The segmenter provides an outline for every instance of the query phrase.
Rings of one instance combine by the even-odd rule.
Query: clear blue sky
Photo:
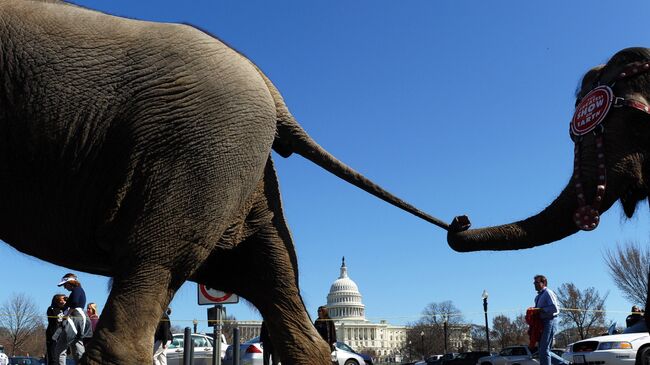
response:
[[[176,1],[78,0],[81,5],[119,15],[148,20],[191,23],[208,30],[251,58],[275,82],[295,116],[316,141],[342,160],[397,195],[447,222],[459,214],[469,214],[475,227],[515,221],[542,210],[560,192],[571,176],[573,148],[568,132],[577,83],[586,70],[605,61],[617,50],[631,46],[650,46],[649,25],[650,2],[640,0],[619,2],[586,0],[516,1],[413,0],[405,1]],[[302,293],[311,316],[325,301],[330,285],[338,276],[341,257],[345,255],[351,277],[360,287],[368,319],[398,324],[417,320],[427,303],[452,300],[468,321],[483,323],[481,292],[489,290],[490,317],[502,313],[514,316],[532,304],[534,293],[532,277],[540,272],[548,276],[551,289],[570,281],[582,288],[593,286],[608,295],[608,318],[621,323],[632,304],[625,301],[609,277],[602,258],[604,250],[631,239],[647,245],[650,219],[646,203],[641,204],[637,216],[627,223],[618,204],[603,216],[603,221],[596,231],[578,234],[556,243],[524,251],[457,253],[448,248],[444,231],[388,205],[331,175],[297,155],[285,160],[275,155],[285,212],[296,243]],[[60,277],[69,270],[23,255],[6,245],[0,245],[0,260],[3,274],[0,303],[13,293],[28,292],[44,313]],[[174,325],[190,325],[192,319],[206,320],[205,307],[196,305],[196,284],[185,284],[172,303]],[[101,309],[107,296],[106,278],[80,273],[89,301],[97,301]],[[228,312],[241,320],[261,318],[248,304],[229,305]]]

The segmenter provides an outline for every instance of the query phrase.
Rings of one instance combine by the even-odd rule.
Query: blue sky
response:
[[[610,1],[468,1],[464,0],[354,1],[173,1],[79,0],[79,4],[118,15],[147,20],[191,23],[211,32],[252,59],[276,84],[294,115],[320,145],[385,188],[446,222],[460,214],[468,214],[474,227],[510,222],[538,212],[554,199],[569,180],[572,169],[573,146],[568,134],[577,83],[588,69],[607,60],[614,52],[629,46],[649,46],[648,25],[649,1],[620,1],[615,8]],[[311,316],[324,303],[331,284],[338,276],[341,257],[345,255],[350,275],[360,287],[368,319],[399,324],[417,320],[427,303],[452,300],[470,322],[483,323],[481,292],[489,291],[489,315],[505,314],[513,317],[532,305],[534,274],[547,274],[551,289],[570,281],[582,288],[594,286],[607,297],[608,318],[621,323],[632,304],[625,301],[606,272],[602,254],[618,242],[637,241],[647,245],[650,219],[646,203],[641,204],[635,218],[626,222],[618,204],[604,215],[597,231],[576,234],[559,242],[524,251],[457,253],[448,247],[444,231],[395,208],[342,181],[297,155],[286,159],[275,155],[285,211],[297,248],[302,293]],[[44,313],[59,279],[69,269],[53,266],[0,244],[0,260],[5,279],[0,287],[0,303],[19,291],[29,293]],[[174,325],[191,325],[192,319],[206,320],[205,307],[196,305],[196,284],[185,284],[172,303]],[[80,273],[89,301],[98,302],[101,309],[107,296],[107,278]],[[228,305],[228,312],[241,320],[261,318],[248,304]],[[198,328],[206,331],[205,321]]]

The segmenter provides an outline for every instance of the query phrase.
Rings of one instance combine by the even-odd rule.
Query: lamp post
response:
[[[420,336],[421,336],[421,340],[422,350],[423,351],[422,356],[423,356],[422,359],[425,360],[425,356],[424,341],[424,331],[421,331]]]
[[[483,305],[485,317],[486,338],[487,342],[487,349],[488,353],[490,351],[490,347],[489,330],[487,313],[488,303],[487,298],[488,300],[488,292],[484,289],[482,295],[483,301]]]
[[[411,361],[412,357],[412,341],[410,340],[408,341],[409,355],[409,361]]]
[[[448,313],[445,313],[443,316],[444,321],[443,323],[444,343],[444,350],[445,354],[448,353],[448,344],[447,346],[448,340]]]
[[[192,333],[197,333],[197,329],[198,321],[199,320],[195,319],[193,321],[193,330],[194,332]]]

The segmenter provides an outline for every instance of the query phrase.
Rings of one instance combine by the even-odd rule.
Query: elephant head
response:
[[[576,109],[570,133],[575,145],[574,173],[570,181],[557,198],[540,213],[517,222],[479,229],[465,230],[470,224],[466,217],[457,217],[448,234],[448,243],[455,251],[506,250],[529,248],[556,241],[582,230],[593,230],[598,224],[600,214],[610,208],[619,199],[626,215],[631,218],[638,203],[648,197],[650,138],[650,50],[643,48],[628,48],[618,52],[604,65],[595,67],[585,74],[576,97]]]
[[[486,228],[467,230],[470,224],[466,216],[456,217],[448,232],[448,243],[455,251],[508,250],[528,248],[556,241],[582,230],[592,230],[597,227],[600,215],[620,199],[626,217],[631,218],[639,202],[648,197],[650,137],[650,50],[643,48],[628,48],[618,52],[605,64],[593,68],[585,74],[576,96],[576,109],[570,127],[570,133],[575,145],[574,171],[570,181],[557,198],[540,213],[517,222]],[[650,306],[650,291],[646,300],[646,307]],[[650,317],[646,317],[646,323],[650,328]]]

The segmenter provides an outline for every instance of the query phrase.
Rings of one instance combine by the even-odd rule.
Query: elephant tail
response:
[[[390,193],[347,165],[340,161],[313,140],[295,119],[288,109],[281,95],[272,83],[263,73],[259,71],[275,101],[277,116],[276,136],[273,145],[273,150],[283,157],[288,157],[295,152],[338,177],[379,198],[426,221],[436,225],[449,231],[449,225],[434,217],[418,209]]]

